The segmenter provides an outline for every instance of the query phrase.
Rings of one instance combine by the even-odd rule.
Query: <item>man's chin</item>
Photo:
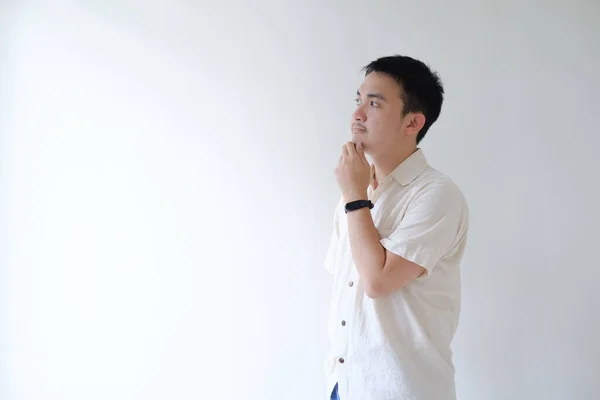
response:
[[[362,150],[366,153],[368,153],[368,151],[369,147],[362,141],[358,140],[357,141],[353,141],[355,145],[356,148],[358,149],[358,148]]]

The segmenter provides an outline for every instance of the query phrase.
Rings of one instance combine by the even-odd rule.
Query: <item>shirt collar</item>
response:
[[[397,166],[395,170],[390,174],[402,185],[408,185],[418,177],[425,169],[428,165],[426,158],[423,152],[419,147],[410,156]]]

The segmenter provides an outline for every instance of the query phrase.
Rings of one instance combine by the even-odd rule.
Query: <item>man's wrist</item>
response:
[[[368,195],[366,191],[364,192],[360,192],[350,193],[346,195],[343,196],[344,198],[345,203],[347,203],[359,200],[368,200]]]
[[[345,211],[346,213],[358,211],[362,209],[365,209],[370,210],[374,207],[373,203],[369,200],[356,200],[358,201],[353,201],[345,204]]]

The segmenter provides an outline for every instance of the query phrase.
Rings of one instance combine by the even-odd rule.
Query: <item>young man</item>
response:
[[[332,301],[328,328],[332,346],[327,362],[328,398],[346,400],[455,400],[455,393],[451,343],[457,327],[460,305],[460,281],[459,266],[465,248],[468,228],[468,208],[461,191],[450,179],[430,166],[418,145],[439,115],[443,100],[443,89],[439,78],[423,62],[404,56],[392,56],[378,59],[365,67],[365,78],[357,92],[357,106],[351,120],[352,140],[344,145],[335,173],[342,195],[335,212],[334,227],[325,267],[334,276]],[[366,160],[365,153],[372,159],[372,165]]]

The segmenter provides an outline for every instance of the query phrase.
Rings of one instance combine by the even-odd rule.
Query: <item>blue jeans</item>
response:
[[[338,393],[338,384],[336,384],[331,395],[331,400],[340,400]]]

